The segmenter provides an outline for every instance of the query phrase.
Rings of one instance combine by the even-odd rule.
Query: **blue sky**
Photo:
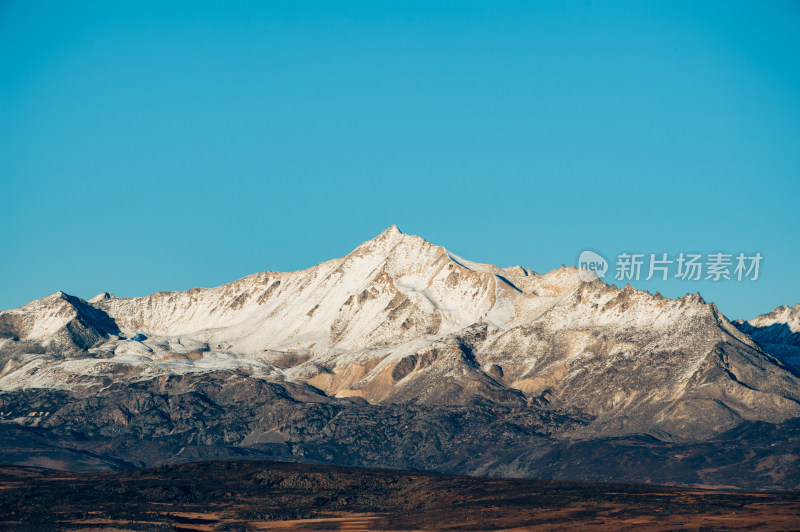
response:
[[[4,240],[0,269],[0,308],[10,308],[60,289],[85,298],[107,290],[123,296],[218,285],[261,270],[296,270],[342,255],[393,223],[472,260],[506,265],[521,264],[541,272],[576,262],[580,250],[591,248],[613,261],[619,252],[760,252],[764,257],[758,282],[639,281],[634,286],[674,297],[698,291],[731,318],[748,317],[800,300],[798,217],[800,177],[800,5],[796,2],[165,2],[31,2],[15,0],[0,3],[0,217]]]

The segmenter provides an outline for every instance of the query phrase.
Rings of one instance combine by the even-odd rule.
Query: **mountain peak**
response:
[[[375,237],[364,242],[352,251],[349,256],[359,256],[368,253],[377,253],[383,255],[388,254],[399,245],[405,244],[414,246],[424,244],[432,245],[424,239],[418,236],[403,233],[397,226],[393,224],[385,230]]]
[[[735,322],[735,326],[758,342],[765,351],[776,358],[800,371],[800,303],[793,306],[782,305],[767,313],[758,316],[748,321],[739,320]]]
[[[381,233],[381,236],[386,235],[390,235],[403,234],[402,232],[396,224],[393,224],[390,226],[385,230]]]
[[[109,299],[113,299],[115,296],[111,293],[107,292],[103,292],[98,294],[89,300],[88,303],[92,304],[97,303],[101,301]]]
[[[367,242],[376,241],[392,241],[405,236],[410,236],[404,234],[398,227],[397,225],[393,224],[386,229],[377,236],[369,241]]]
[[[46,296],[42,298],[42,301],[52,301],[58,299],[66,299],[67,295],[66,293],[60,290]]]

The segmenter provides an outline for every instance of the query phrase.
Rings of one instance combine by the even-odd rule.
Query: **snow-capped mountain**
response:
[[[765,351],[800,371],[800,302],[793,307],[780,306],[768,313],[759,316],[749,321],[735,321],[736,325],[740,330],[749,335],[761,345]]]
[[[665,441],[696,441],[749,422],[781,423],[800,416],[800,379],[696,294],[673,300],[628,287],[621,290],[600,281],[582,282],[575,268],[564,267],[542,275],[521,267],[504,268],[471,262],[417,236],[405,235],[393,226],[345,256],[299,272],[262,272],[216,288],[159,293],[139,298],[116,298],[105,292],[87,302],[60,292],[0,314],[0,403],[0,421],[56,431],[75,430],[78,410],[104,437],[129,432],[169,435],[184,434],[181,446],[213,441],[217,429],[226,445],[248,446],[279,442],[307,442],[311,436],[291,411],[311,409],[325,420],[316,429],[332,438],[336,430],[362,430],[341,417],[367,408],[387,428],[416,412],[426,420],[437,412],[461,412],[468,418],[488,408],[495,421],[480,430],[502,430],[502,439],[522,428],[532,438],[579,439],[647,434]],[[217,395],[235,384],[236,398],[247,389],[263,390],[248,397],[248,422],[238,415],[231,395],[221,403]],[[180,394],[183,407],[163,406],[151,421],[141,415],[158,404],[164,394]],[[188,420],[213,406],[225,414],[218,420],[187,426]],[[482,472],[489,465],[474,455],[470,466],[451,466],[456,471]],[[438,421],[424,432],[438,439],[454,435]],[[534,444],[515,435],[503,453]],[[290,402],[281,408],[277,402],[250,408],[276,393]],[[502,471],[520,473],[521,462]],[[172,428],[162,433],[165,418]]]
[[[16,352],[18,359],[4,363],[0,379],[2,389],[97,387],[109,379],[140,380],[166,374],[215,371],[244,371],[257,378],[307,383],[334,397],[358,396],[372,403],[401,402],[457,405],[478,397],[521,405],[533,400],[579,410],[618,431],[635,418],[635,429],[679,431],[696,423],[719,428],[741,419],[780,420],[800,414],[798,381],[762,353],[757,345],[698,295],[672,300],[627,287],[621,290],[598,281],[583,283],[573,268],[562,268],[541,276],[520,267],[506,269],[470,262],[416,236],[404,235],[394,225],[341,259],[331,260],[304,271],[261,273],[218,287],[124,299],[102,294],[86,302],[60,292],[0,315],[5,332],[2,348]]]

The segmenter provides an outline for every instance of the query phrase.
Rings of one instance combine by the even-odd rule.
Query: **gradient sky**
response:
[[[674,297],[698,291],[731,318],[749,318],[778,306],[800,302],[800,214],[800,2],[251,2],[60,2],[0,1],[0,221],[4,240],[0,260],[0,308],[14,307],[60,289],[87,299],[104,290],[127,296],[221,284],[258,271],[301,269],[344,254],[393,223],[473,261],[526,266],[541,272],[576,262],[579,251],[590,247],[612,260],[620,252],[759,252],[765,257],[757,282],[634,282],[634,286]]]

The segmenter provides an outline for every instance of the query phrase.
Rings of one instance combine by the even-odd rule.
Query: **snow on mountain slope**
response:
[[[356,349],[368,346],[396,344],[427,334],[440,334],[453,332],[481,319],[496,304],[498,279],[490,274],[480,274],[466,269],[449,260],[443,248],[431,244],[418,237],[404,236],[393,226],[375,239],[364,244],[342,259],[325,262],[308,270],[288,273],[268,272],[254,275],[214,289],[195,289],[181,293],[159,293],[145,298],[101,300],[96,305],[112,315],[122,329],[160,335],[194,335],[214,344],[229,346],[240,352],[255,353],[265,350],[309,350],[320,354],[332,349]]]
[[[17,341],[38,341],[44,346],[57,345],[63,349],[77,349],[88,348],[105,336],[118,332],[117,324],[105,314],[82,300],[59,291],[39,300],[32,301],[21,308],[0,312],[0,342]]]
[[[104,293],[87,302],[64,295],[52,296],[0,314],[0,389],[100,387],[119,380],[142,380],[173,373],[226,372],[274,381],[306,383],[333,397],[360,397],[372,403],[468,404],[477,400],[522,409],[532,404],[584,414],[600,434],[663,431],[676,435],[719,430],[743,420],[781,420],[800,415],[800,381],[698,295],[672,300],[628,287],[621,290],[597,280],[583,284],[574,268],[563,267],[541,276],[521,267],[505,268],[471,262],[416,236],[405,235],[393,226],[345,256],[299,272],[262,272],[216,288],[160,293],[140,298],[117,298]]]
[[[792,366],[800,372],[800,302],[793,307],[780,306],[768,313],[759,316],[749,321],[735,321],[736,326],[745,333],[751,336],[770,354]]]

